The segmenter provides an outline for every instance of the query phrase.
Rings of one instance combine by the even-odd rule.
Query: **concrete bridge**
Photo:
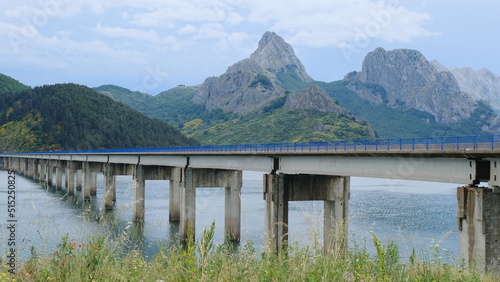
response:
[[[470,136],[466,137],[448,137],[335,141],[183,147],[51,152],[11,153],[0,154],[0,166],[62,189],[62,175],[65,170],[65,187],[68,194],[74,194],[74,190],[82,190],[83,200],[88,200],[96,191],[96,173],[104,173],[104,207],[112,210],[116,199],[115,175],[133,175],[135,193],[133,218],[135,222],[144,220],[145,180],[170,180],[169,207],[169,221],[180,221],[180,239],[187,240],[189,229],[195,229],[196,188],[209,187],[225,187],[225,232],[231,240],[240,241],[240,223],[242,170],[263,172],[263,197],[266,204],[265,219],[266,243],[268,247],[278,250],[284,246],[288,232],[288,201],[324,201],[324,247],[326,251],[346,244],[348,205],[350,194],[350,176],[431,181],[464,184],[457,188],[457,227],[460,231],[460,256],[468,263],[474,261],[483,268],[498,268],[500,259],[500,136]]]

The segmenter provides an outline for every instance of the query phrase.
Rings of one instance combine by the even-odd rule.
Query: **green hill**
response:
[[[70,84],[59,84],[49,86],[37,87],[19,92],[6,92],[0,96],[0,151],[11,151],[64,150],[75,150],[121,148],[174,146],[193,145],[197,142],[182,135],[176,128],[159,120],[146,117],[137,111],[130,108],[85,86]]]
[[[1,74],[0,75],[0,93],[6,92],[10,91],[11,92],[26,90],[30,88],[30,87],[25,85],[14,79],[8,76]]]

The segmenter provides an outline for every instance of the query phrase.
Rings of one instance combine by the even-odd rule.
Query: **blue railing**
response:
[[[168,153],[230,153],[275,152],[307,152],[363,151],[370,151],[419,150],[423,151],[438,150],[465,150],[488,149],[500,148],[500,135],[490,135],[486,136],[471,136],[437,137],[401,138],[377,139],[363,139],[332,141],[316,141],[277,143],[254,144],[216,145],[173,147],[145,148],[111,149],[97,150],[61,151],[18,153],[16,154],[31,154],[35,153],[52,154],[117,154],[122,153],[126,154],[137,153],[149,153],[153,154]]]

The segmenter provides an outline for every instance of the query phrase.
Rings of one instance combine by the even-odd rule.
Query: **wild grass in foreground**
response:
[[[96,238],[85,244],[69,241],[67,237],[63,238],[56,252],[50,255],[40,255],[32,248],[31,257],[18,268],[16,275],[9,275],[6,268],[0,270],[0,281],[218,281],[498,281],[499,277],[492,274],[485,274],[473,269],[468,269],[462,266],[457,267],[434,260],[424,262],[412,255],[408,263],[403,263],[399,255],[397,246],[392,243],[385,245],[373,235],[373,242],[377,253],[371,256],[367,251],[356,247],[346,252],[338,249],[326,255],[320,247],[305,247],[289,246],[288,251],[277,254],[257,251],[249,242],[236,252],[230,243],[215,245],[213,240],[214,232],[214,225],[205,231],[199,242],[160,249],[159,253],[147,262],[138,251],[123,252],[103,237]]]

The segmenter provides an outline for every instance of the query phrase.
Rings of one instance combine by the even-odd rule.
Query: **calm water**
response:
[[[31,246],[44,253],[53,252],[63,236],[67,234],[71,242],[86,243],[94,235],[109,235],[115,240],[120,240],[133,248],[138,246],[144,249],[148,257],[157,252],[159,243],[167,245],[173,242],[178,242],[178,224],[168,222],[168,181],[146,181],[146,206],[145,223],[141,226],[132,223],[133,182],[131,176],[117,176],[117,198],[115,210],[111,212],[103,212],[103,176],[98,174],[98,194],[89,202],[83,202],[81,193],[77,191],[74,196],[66,196],[64,189],[59,192],[17,175],[16,192],[16,213],[17,221],[16,238],[18,249],[18,258],[27,258]],[[351,198],[349,204],[349,221],[350,244],[365,246],[373,253],[371,231],[385,242],[392,240],[398,244],[403,258],[408,258],[413,247],[424,258],[432,256],[431,245],[439,244],[445,258],[447,252],[450,258],[458,258],[458,232],[456,228],[456,184],[364,178],[351,178]],[[264,238],[264,202],[262,192],[262,173],[244,172],[242,194],[242,215],[241,245],[250,239],[256,247],[262,247]],[[322,235],[322,202],[291,202],[289,209],[289,223],[290,241],[297,241],[307,245],[316,234]],[[216,242],[223,242],[224,212],[224,188],[199,188],[197,192],[196,217],[196,238],[200,237],[203,229],[208,227],[213,221],[216,225]],[[0,252],[4,258],[10,233],[7,229],[7,171],[0,171]]]

